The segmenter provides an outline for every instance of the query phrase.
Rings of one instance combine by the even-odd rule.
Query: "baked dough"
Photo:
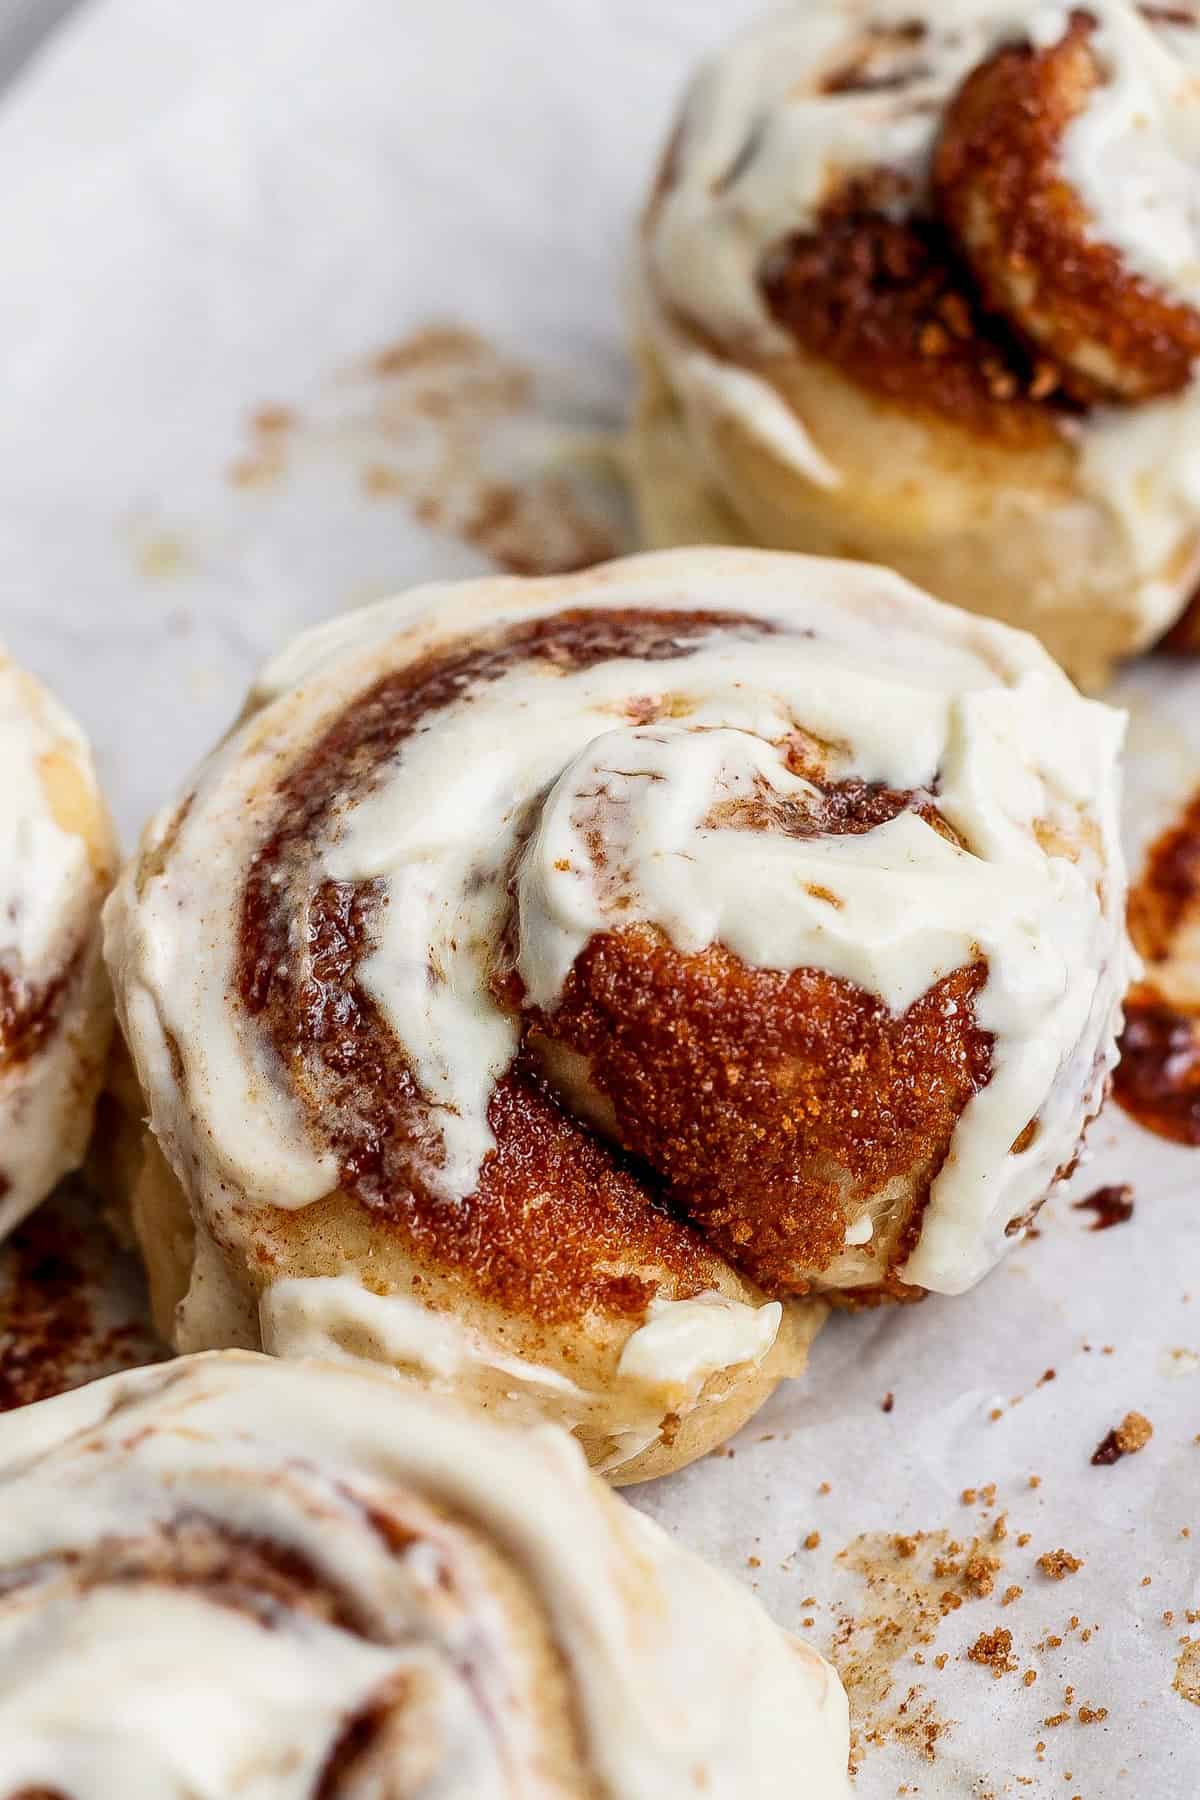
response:
[[[318,628],[266,670],[239,725],[149,829],[108,910],[106,949],[151,1131],[130,1205],[162,1327],[181,1350],[227,1345],[371,1357],[510,1413],[552,1416],[577,1430],[593,1462],[623,1482],[676,1467],[728,1435],[802,1359],[827,1298],[865,1300],[964,1290],[992,1268],[1071,1160],[1106,1087],[1127,968],[1115,802],[1120,715],[1081,698],[1031,638],[934,603],[887,572],[841,562],[722,550],[640,558],[541,582],[498,579],[421,589]]]
[[[223,1800],[341,1800],[435,1793],[444,1800],[690,1800],[699,1792],[716,1800],[849,1800],[847,1701],[834,1671],[812,1650],[778,1630],[747,1591],[676,1545],[589,1475],[576,1446],[552,1428],[519,1434],[382,1374],[223,1352],[115,1376],[0,1418],[0,1794],[101,1800],[150,1792],[164,1800],[219,1794]]]
[[[639,245],[635,331],[643,380],[629,457],[644,537],[651,548],[702,541],[745,542],[884,562],[943,598],[1034,631],[1078,681],[1098,685],[1116,660],[1155,642],[1182,610],[1200,575],[1200,389],[1192,373],[1200,347],[1200,231],[1190,197],[1200,172],[1200,36],[1191,9],[1102,0],[1085,10],[1014,0],[951,0],[927,9],[894,0],[805,0],[774,12],[698,73],[677,123],[644,218]]]
[[[114,839],[87,745],[77,726],[42,686],[10,660],[0,646],[0,1237],[16,1226],[83,1157],[110,1038],[113,1006],[101,954],[100,910],[117,866]]]

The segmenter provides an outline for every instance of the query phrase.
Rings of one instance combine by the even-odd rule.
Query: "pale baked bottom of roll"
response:
[[[548,1427],[519,1433],[373,1372],[223,1352],[115,1376],[0,1418],[0,1800],[115,1800],[119,1796],[348,1800],[435,1793],[444,1800],[679,1800],[702,1792],[719,1800],[847,1797],[848,1705],[835,1672],[814,1651],[776,1628],[753,1598],[610,1494],[565,1435]]]
[[[1200,171],[1200,36],[1190,12],[1109,0],[1085,11],[993,0],[962,0],[934,9],[822,0],[779,9],[698,74],[685,104],[642,224],[634,326],[643,380],[628,458],[644,536],[652,548],[702,540],[739,542],[882,561],[946,599],[1034,631],[1077,680],[1096,686],[1118,660],[1157,640],[1182,610],[1200,575],[1200,390],[1191,372],[1200,349],[1200,244],[1188,195]]]
[[[79,729],[41,684],[14,664],[0,648],[0,1237],[16,1226],[83,1157],[111,1034],[112,1002],[101,953],[100,911],[116,869],[115,842],[87,745]]]
[[[424,588],[311,632],[266,671],[240,724],[149,829],[106,914],[108,957],[150,1132],[130,1200],[162,1327],[181,1350],[228,1344],[368,1357],[522,1416],[546,1414],[576,1429],[592,1460],[619,1481],[662,1473],[721,1441],[802,1361],[825,1302],[963,1291],[993,1267],[1072,1159],[1112,1067],[1127,961],[1116,812],[1120,715],[1081,698],[1031,638],[937,604],[881,569],[758,552],[706,551],[633,559],[570,577]]]

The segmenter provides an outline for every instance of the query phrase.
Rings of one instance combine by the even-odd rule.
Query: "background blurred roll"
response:
[[[435,1793],[447,1800],[668,1800],[701,1792],[720,1800],[847,1797],[848,1707],[836,1674],[814,1651],[781,1633],[737,1584],[677,1547],[590,1476],[576,1447],[551,1427],[519,1434],[380,1374],[227,1353],[119,1375],[0,1419],[0,1796],[106,1800],[117,1794],[340,1800]]]
[[[101,954],[100,912],[115,872],[116,852],[111,826],[83,733],[38,681],[17,667],[0,648],[0,1237],[15,1227],[83,1157],[110,1037],[113,1006]]]
[[[928,8],[893,0],[812,0],[776,11],[697,75],[675,128],[642,224],[636,321],[643,389],[630,452],[644,531],[651,545],[722,539],[880,560],[945,598],[1035,631],[1078,680],[1099,682],[1115,659],[1153,643],[1180,613],[1200,574],[1200,225],[1193,198],[1200,171],[1200,39],[1192,9],[1106,0],[1082,9],[1017,0],[953,0]]]
[[[507,1411],[548,1414],[577,1429],[593,1461],[623,1481],[676,1466],[728,1435],[802,1359],[825,1295],[866,1299],[961,1291],[987,1273],[1071,1161],[1105,1089],[1127,970],[1115,812],[1120,716],[1080,697],[1032,639],[934,603],[887,572],[841,562],[718,550],[633,559],[571,577],[430,587],[329,622],[267,668],[243,721],[148,830],[107,911],[107,953],[151,1131],[130,1203],[162,1326],[182,1350],[230,1344],[373,1357]]]

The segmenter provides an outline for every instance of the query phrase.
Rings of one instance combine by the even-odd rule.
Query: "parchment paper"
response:
[[[126,841],[231,718],[255,666],[306,621],[423,576],[560,560],[623,546],[621,508],[587,442],[620,421],[629,396],[621,292],[630,218],[689,64],[751,9],[738,0],[437,0],[204,0],[98,0],[74,18],[0,104],[0,629],[20,657],[53,682],[90,729]],[[1110,1108],[1093,1132],[1091,1162],[1041,1216],[1040,1233],[970,1297],[836,1319],[817,1344],[808,1378],[777,1397],[727,1453],[632,1496],[673,1530],[756,1586],[779,1619],[834,1652],[852,1689],[860,1796],[1045,1795],[1192,1800],[1200,1790],[1200,1647],[1191,1655],[1200,1529],[1200,1154],[1159,1143]],[[1146,664],[1123,683],[1133,711],[1129,818],[1134,853],[1200,782],[1200,668]],[[1106,1183],[1133,1186],[1134,1217],[1100,1234],[1071,1203]],[[1146,1449],[1105,1468],[1089,1461],[1100,1439],[1133,1408],[1155,1427]],[[542,486],[544,467],[583,496],[575,523],[558,527],[564,490]],[[104,1302],[135,1317],[126,1264]],[[460,340],[412,336],[435,319],[480,335]],[[108,1361],[151,1352],[109,1339]]]

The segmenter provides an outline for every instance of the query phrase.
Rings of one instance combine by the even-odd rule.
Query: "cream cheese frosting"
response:
[[[985,1274],[1068,1160],[1105,1087],[1128,970],[1116,812],[1121,715],[1081,698],[1030,637],[934,603],[894,576],[861,566],[750,552],[702,551],[633,559],[576,577],[425,588],[340,619],[303,639],[263,674],[254,712],[201,769],[188,801],[150,826],[142,854],[160,865],[149,881],[128,870],[106,916],[110,959],[156,1136],[215,1228],[246,1201],[303,1209],[337,1181],[332,1158],[307,1128],[233,991],[240,883],[260,844],[279,772],[388,667],[468,635],[566,608],[736,609],[772,631],[694,645],[688,657],[659,665],[620,656],[558,673],[520,663],[497,681],[466,687],[407,740],[387,773],[339,807],[320,860],[330,878],[378,883],[388,900],[361,979],[407,1053],[444,1136],[446,1159],[429,1173],[452,1204],[471,1193],[492,1143],[487,1096],[516,1053],[519,1025],[490,992],[493,947],[508,914],[514,855],[520,972],[535,1000],[551,1011],[574,957],[614,919],[651,921],[685,952],[720,940],[753,967],[821,969],[857,984],[899,1013],[946,973],[985,955],[988,969],[975,1017],[993,1037],[992,1076],[963,1110],[902,1276],[937,1291],[960,1292]],[[866,782],[933,792],[960,845],[910,811],[858,836],[808,837],[707,826],[708,812],[757,784],[786,800],[806,788],[779,749],[797,726],[839,747],[842,771]],[[630,698],[668,691],[672,717],[645,728],[616,723]],[[587,851],[588,810],[602,790],[608,863],[601,874]]]
[[[719,415],[727,413],[811,484],[834,488],[840,473],[816,450],[802,419],[789,434],[779,426],[780,396],[754,369],[729,368],[677,324],[687,320],[734,357],[787,357],[792,341],[767,313],[758,282],[768,253],[792,234],[813,230],[833,186],[878,169],[894,171],[908,184],[900,213],[928,211],[931,163],[945,108],[971,69],[1008,42],[1054,45],[1068,29],[1073,8],[1040,0],[946,0],[922,10],[903,0],[808,0],[774,10],[703,68],[688,92],[670,157],[671,177],[651,208],[636,309],[702,454]],[[1089,214],[1094,238],[1119,252],[1128,269],[1179,302],[1200,303],[1200,31],[1168,10],[1148,18],[1133,0],[1097,0],[1086,9],[1096,23],[1091,45],[1103,75],[1062,140],[1061,170]],[[1194,382],[1172,398],[1116,409],[1100,407],[1064,427],[1077,448],[1075,504],[1093,507],[1118,530],[1138,579],[1147,637],[1168,625],[1192,582],[1200,507],[1200,390]],[[861,61],[869,78],[850,90],[826,91],[830,78]],[[1076,530],[1063,504],[1064,531]]]
[[[141,1794],[167,1800],[287,1800],[402,1789],[450,1800],[567,1800],[603,1792],[617,1800],[680,1800],[701,1790],[719,1800],[847,1797],[847,1701],[834,1672],[814,1651],[784,1635],[737,1584],[684,1551],[590,1477],[576,1446],[551,1426],[518,1433],[377,1374],[225,1351],[113,1377],[0,1419],[0,1792],[55,1791],[86,1800]]]
[[[0,646],[0,976],[7,985],[0,989],[0,1236],[17,1224],[80,1159],[90,1111],[82,1062],[98,1065],[104,1046],[84,1045],[105,1005],[105,983],[100,954],[99,912],[113,852],[88,746],[79,728],[48,692],[9,660]],[[19,1013],[53,995],[50,1028],[38,1032],[33,1049],[5,1065],[4,995]],[[94,824],[95,841],[85,833]]]

